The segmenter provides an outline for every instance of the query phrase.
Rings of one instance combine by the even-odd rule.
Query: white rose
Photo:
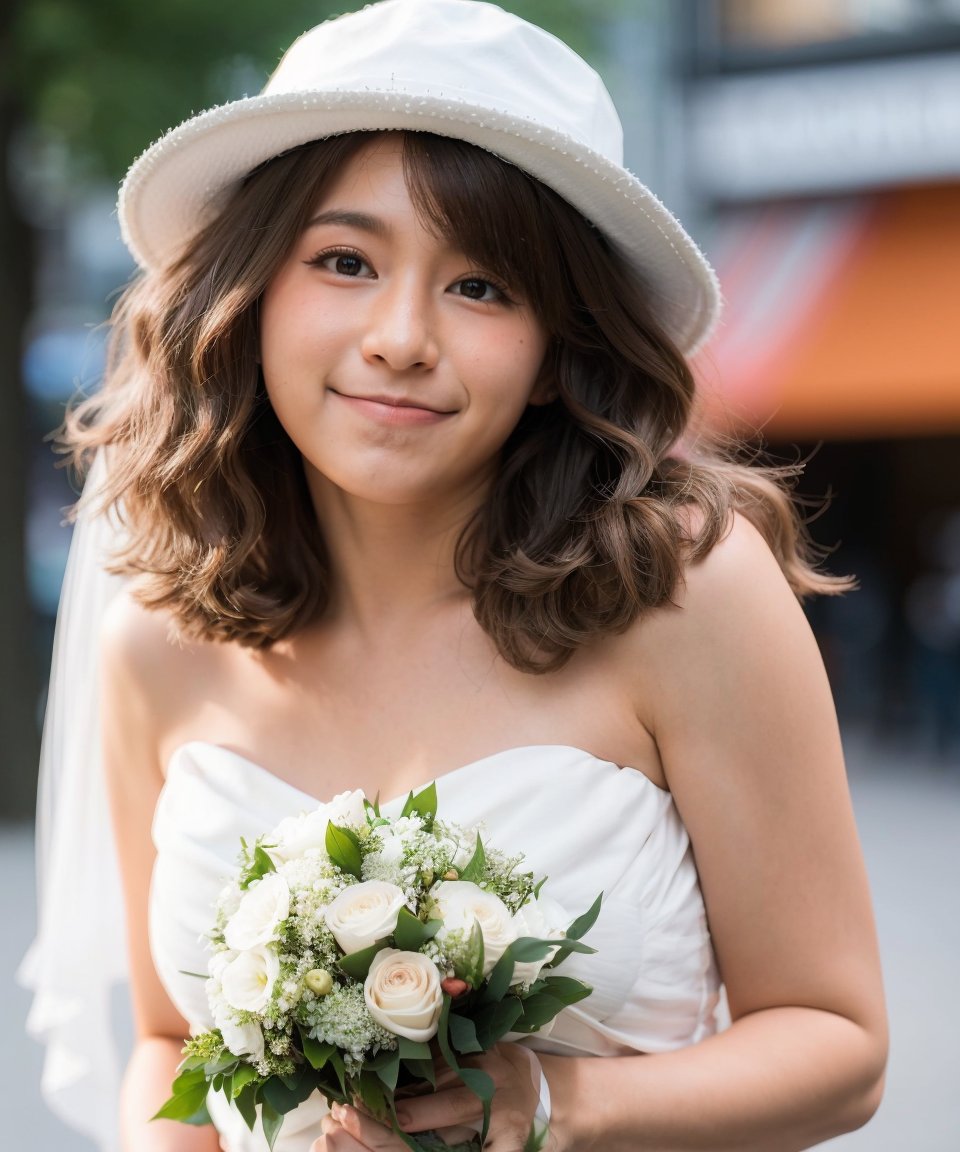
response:
[[[396,885],[381,880],[372,880],[349,886],[342,890],[326,908],[325,919],[338,944],[347,955],[361,950],[391,935],[395,931],[400,910],[405,903],[404,891]]]
[[[555,900],[548,896],[542,895],[537,899],[532,901],[520,908],[514,917],[514,924],[518,938],[523,937],[533,937],[539,939],[548,939],[562,936],[571,919],[563,907]],[[540,960],[514,964],[513,983],[532,984],[537,978],[542,968],[556,953],[558,949],[554,948]]]
[[[432,914],[444,922],[437,934],[437,941],[442,944],[452,933],[462,933],[466,939],[475,923],[479,924],[484,944],[484,976],[488,975],[509,945],[518,937],[511,913],[500,898],[471,882],[459,881],[445,881],[436,885],[432,894]]]
[[[436,1034],[443,1003],[439,972],[434,964],[423,954],[387,948],[377,952],[364,983],[364,996],[367,1007],[374,1020],[395,1035],[422,1042],[428,1041]]]
[[[222,1035],[227,1048],[236,1056],[250,1055],[257,1063],[264,1058],[265,1047],[262,1029],[255,1023],[236,1023],[228,1009],[215,1012],[215,1023]]]
[[[376,831],[380,846],[376,851],[376,855],[382,864],[391,866],[398,865],[404,853],[404,843],[401,837],[392,834],[391,830],[379,827]]]
[[[338,794],[327,805],[327,814],[328,820],[336,825],[349,827],[357,831],[366,826],[367,822],[364,800],[364,793],[359,789]]]
[[[281,922],[290,915],[290,892],[286,881],[276,873],[267,873],[245,892],[235,913],[230,918],[224,930],[225,941],[231,949],[243,950],[267,943],[277,938],[277,930]]]
[[[280,965],[278,956],[269,947],[259,946],[242,952],[226,965],[221,976],[221,986],[224,999],[234,1009],[255,1012],[262,1011],[269,1002],[274,985],[279,975]]]
[[[284,819],[274,830],[272,837],[276,842],[274,846],[267,846],[268,853],[277,865],[281,865],[293,859],[299,858],[312,850],[325,852],[326,832],[329,821],[327,806],[321,806],[318,810]]]

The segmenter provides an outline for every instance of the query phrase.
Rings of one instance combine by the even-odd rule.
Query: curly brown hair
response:
[[[460,537],[457,574],[472,592],[476,618],[508,663],[527,672],[549,672],[598,634],[622,632],[643,612],[669,601],[687,563],[707,554],[726,529],[733,509],[742,512],[763,534],[797,596],[845,591],[852,582],[822,573],[788,486],[799,466],[759,467],[739,460],[736,448],[700,436],[690,443],[695,384],[687,362],[655,320],[652,292],[635,278],[597,230],[556,194],[520,169],[460,140],[407,132],[403,138],[403,167],[412,199],[426,224],[519,292],[532,306],[550,336],[545,367],[557,394],[552,403],[529,407],[502,450],[500,469],[486,501]],[[375,133],[351,133],[296,148],[253,171],[172,264],[134,280],[116,305],[105,386],[67,412],[59,446],[82,473],[97,448],[106,449],[109,467],[97,508],[117,508],[128,536],[112,570],[139,576],[134,595],[147,607],[169,609],[185,635],[265,647],[310,622],[326,605],[329,583],[323,533],[308,493],[301,458],[269,405],[258,364],[258,302],[329,182]]]

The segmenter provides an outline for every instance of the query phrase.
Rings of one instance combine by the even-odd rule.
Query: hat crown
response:
[[[266,96],[324,92],[385,92],[401,96],[438,98],[524,119],[573,140],[617,164],[623,163],[623,135],[619,117],[599,75],[559,39],[494,5],[474,0],[384,0],[356,12],[326,22],[303,34],[288,50],[263,90]]]

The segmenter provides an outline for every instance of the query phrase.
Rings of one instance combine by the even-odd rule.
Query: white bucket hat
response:
[[[120,190],[119,214],[122,237],[139,265],[148,269],[160,267],[219,209],[230,189],[261,163],[300,144],[337,134],[367,130],[416,130],[457,138],[478,146],[527,171],[562,196],[605,234],[650,288],[655,314],[682,351],[691,352],[703,343],[719,315],[721,303],[717,278],[697,246],[649,189],[623,167],[622,127],[599,75],[556,37],[493,5],[475,0],[387,0],[326,22],[303,34],[288,50],[260,95],[215,107],[187,121],[152,145],[131,167]]]

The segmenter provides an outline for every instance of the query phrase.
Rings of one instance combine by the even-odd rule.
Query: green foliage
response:
[[[363,8],[365,0],[286,0],[280,5],[263,4],[257,0],[165,0],[161,3],[142,4],[121,0],[23,0],[13,22],[7,80],[21,96],[32,120],[69,147],[77,169],[118,179],[134,157],[171,127],[204,108],[259,91],[287,46],[303,31],[331,15]],[[599,40],[597,19],[622,5],[625,0],[502,0],[502,6],[552,31],[589,58],[596,56]]]
[[[330,859],[342,872],[352,875],[359,880],[361,876],[362,856],[359,838],[353,830],[347,827],[337,826],[330,822],[327,826],[325,840],[325,848]]]

